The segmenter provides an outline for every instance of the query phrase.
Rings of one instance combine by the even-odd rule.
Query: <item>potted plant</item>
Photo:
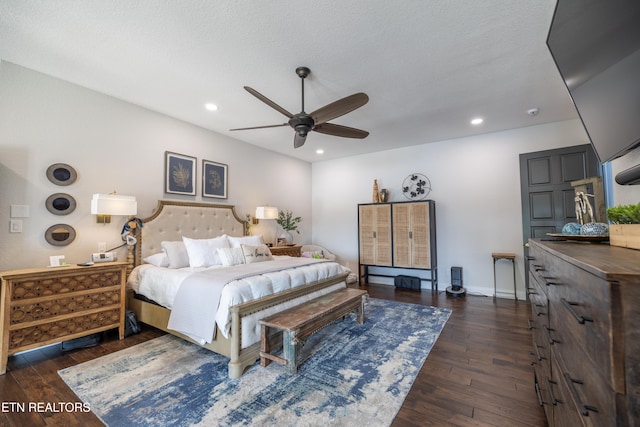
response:
[[[640,203],[633,205],[623,205],[607,208],[607,214],[608,218],[611,223],[609,228],[610,240],[610,244],[614,246],[618,246],[636,249],[640,249]]]
[[[286,211],[280,210],[278,214],[277,224],[283,229],[283,234],[279,237],[285,239],[285,243],[289,244],[293,242],[293,237],[291,233],[293,230],[299,235],[298,224],[302,221],[302,217],[294,217],[291,211]]]

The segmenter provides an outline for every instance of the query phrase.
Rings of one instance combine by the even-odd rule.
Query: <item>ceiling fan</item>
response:
[[[302,80],[302,111],[296,114],[292,114],[251,87],[245,86],[243,88],[260,100],[289,118],[288,123],[253,127],[230,129],[232,131],[258,129],[285,126],[289,126],[295,130],[294,148],[298,148],[304,145],[308,132],[314,131],[329,135],[361,139],[368,136],[369,132],[345,126],[329,123],[329,121],[346,114],[366,104],[370,98],[364,93],[357,93],[336,101],[307,114],[304,109],[304,80],[310,73],[310,69],[306,67],[298,67],[295,72]]]

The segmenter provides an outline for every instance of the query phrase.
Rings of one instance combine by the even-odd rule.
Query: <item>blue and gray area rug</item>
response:
[[[301,363],[296,376],[285,374],[283,365],[274,363],[263,369],[258,363],[250,368],[238,379],[227,379],[227,359],[176,337],[166,335],[118,352],[59,371],[60,376],[103,422],[110,426],[299,426],[354,425],[387,426],[392,422],[450,314],[446,309],[381,300],[371,298],[365,308],[366,318],[364,325],[359,325],[353,317],[334,323],[310,337],[301,351]]]

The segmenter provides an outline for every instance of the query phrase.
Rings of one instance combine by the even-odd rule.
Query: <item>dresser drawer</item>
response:
[[[107,287],[119,287],[121,283],[121,273],[118,269],[99,267],[86,268],[81,272],[71,269],[74,267],[59,267],[62,268],[70,268],[66,271],[59,270],[47,276],[37,275],[13,279],[11,283],[11,301],[17,301],[83,291],[94,289],[101,289]]]
[[[64,297],[59,297],[53,296],[48,298],[30,299],[23,301],[14,302],[11,306],[10,311],[10,325],[14,325],[50,319],[60,316],[73,315],[88,311],[110,306],[120,307],[121,303],[121,287],[118,285],[105,289],[101,289],[86,291],[81,294],[68,294]]]
[[[596,367],[587,363],[578,363],[574,360],[564,362],[560,361],[552,366],[553,371],[552,375],[554,382],[562,386],[563,402],[569,402],[574,411],[579,414],[583,425],[587,426],[598,427],[610,425],[610,420],[615,419],[615,393],[603,381],[599,375],[594,374]],[[570,368],[565,367],[568,363],[572,364]]]
[[[539,405],[543,407],[546,416],[548,420],[552,420],[555,403],[552,398],[552,391],[550,388],[552,387],[550,373],[546,373],[535,367],[534,372],[534,378],[535,390]]]
[[[539,249],[535,246],[531,246],[529,254],[531,258],[529,262],[529,271],[532,277],[537,281],[540,286],[540,291],[547,297],[547,284],[555,279],[549,275],[548,266],[553,262],[553,257],[549,254]]]
[[[548,325],[541,321],[537,321],[532,320],[530,326],[532,330],[533,345],[533,349],[531,352],[531,364],[536,368],[536,372],[539,371],[546,376],[550,375],[549,363],[551,355],[551,345],[548,340],[548,336],[545,332]]]
[[[547,414],[550,426],[557,427],[579,427],[585,425],[583,416],[577,411],[570,392],[565,382],[557,375],[561,370],[554,359],[552,366],[555,376],[550,382],[550,393],[552,396],[553,414],[550,418]],[[605,423],[601,427],[609,425]]]
[[[72,318],[62,319],[44,323],[22,325],[16,329],[12,329],[9,338],[8,350],[22,349],[26,349],[34,347],[41,343],[45,343],[82,336],[111,328],[116,328],[120,326],[121,312],[120,308],[116,308],[97,312],[80,315]]]
[[[529,327],[532,331],[533,347],[531,354],[531,362],[534,367],[537,378],[544,379],[550,377],[551,373],[550,367],[551,347],[548,330],[549,325],[548,318],[548,302],[545,294],[540,290],[540,286],[531,273],[529,282],[531,290],[529,294],[532,314],[529,323]],[[540,386],[541,392],[547,389],[541,379]]]
[[[552,336],[560,342],[556,350],[563,352],[563,359],[568,360],[568,355],[572,354],[576,364],[584,364],[583,358],[589,360],[591,365],[597,368],[597,374],[605,379],[609,387],[620,382],[613,378],[614,373],[611,368],[613,361],[611,337],[610,303],[611,299],[609,284],[572,265],[564,263],[560,265],[553,265],[549,268],[556,278],[553,285],[548,286],[549,296],[550,325],[553,330]]]
[[[542,286],[536,279],[534,275],[530,273],[529,279],[529,283],[530,291],[529,295],[531,303],[532,312],[532,316],[536,319],[548,319],[548,300],[546,292],[544,292]]]

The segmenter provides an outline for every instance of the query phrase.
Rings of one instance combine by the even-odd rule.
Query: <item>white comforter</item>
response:
[[[334,276],[343,272],[343,268],[338,263],[321,260],[307,260],[303,263],[310,261],[309,265],[299,265],[304,261],[299,258],[275,257],[273,263],[283,264],[284,259],[289,259],[293,267],[230,281],[221,288],[219,302],[215,316],[215,323],[223,335],[228,338],[230,330],[231,321],[229,308],[235,305]],[[128,283],[129,287],[138,293],[168,308],[173,309],[177,294],[184,281],[196,273],[200,276],[215,274],[215,269],[227,269],[223,267],[218,267],[194,269],[189,268],[179,269],[169,269],[145,264],[135,268],[130,277]],[[242,347],[249,345],[251,341],[255,342],[255,336],[258,330],[256,325],[243,325]],[[201,342],[210,342],[209,338],[203,338],[199,333],[191,337]],[[262,263],[268,270],[270,261]],[[336,286],[330,287],[327,291],[333,290]],[[337,287],[345,287],[344,282]],[[205,301],[210,305],[215,304],[210,301]]]

